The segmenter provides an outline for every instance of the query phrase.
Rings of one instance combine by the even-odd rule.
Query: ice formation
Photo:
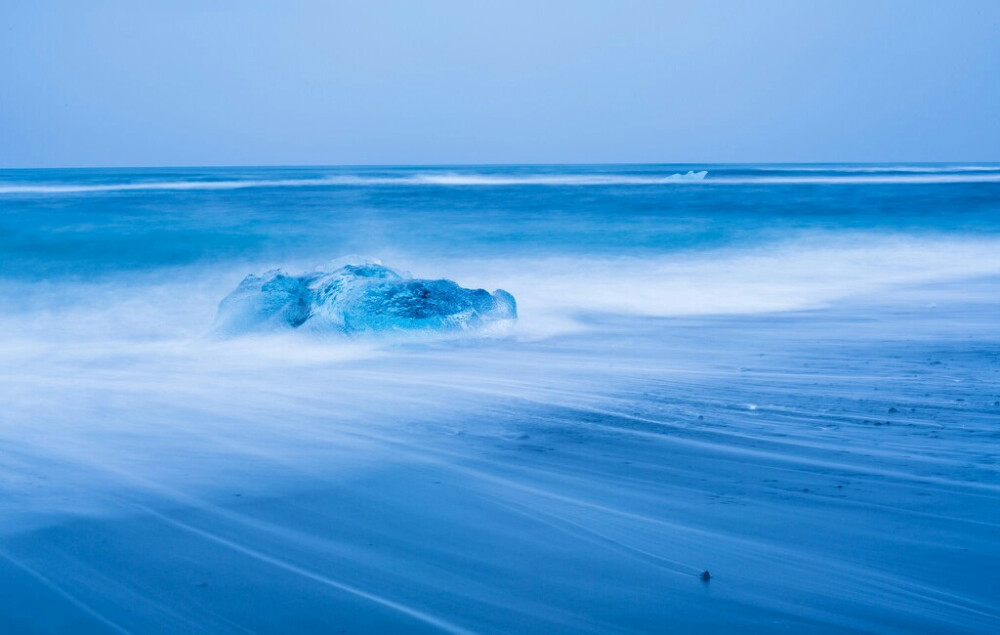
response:
[[[707,171],[689,171],[683,174],[676,173],[666,178],[668,180],[703,180],[708,173]]]
[[[516,303],[512,295],[500,288],[492,293],[482,289],[466,289],[449,280],[414,279],[375,262],[366,261],[340,266],[329,272],[318,271],[297,276],[290,275],[282,270],[272,270],[260,276],[250,274],[220,303],[214,327],[216,333],[229,336],[245,333],[301,328],[316,331],[349,333],[412,330],[435,330],[440,331],[471,330],[490,324],[516,319]]]

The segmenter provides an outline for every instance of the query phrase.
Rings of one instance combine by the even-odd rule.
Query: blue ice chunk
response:
[[[308,287],[308,282],[301,277],[291,276],[281,270],[272,270],[260,276],[250,274],[220,303],[214,329],[220,333],[227,334],[295,328],[301,326],[309,317],[311,309],[311,291]]]
[[[516,320],[516,301],[505,290],[466,289],[449,280],[413,279],[378,263],[346,264],[330,272],[316,272],[294,277],[281,270],[270,271],[261,276],[249,275],[220,303],[214,329],[218,334],[227,335],[301,328],[313,331],[350,333],[418,330],[447,331],[476,329],[493,323]]]

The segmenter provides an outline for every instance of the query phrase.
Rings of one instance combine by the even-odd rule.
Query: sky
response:
[[[113,1],[0,0],[0,167],[371,164],[1000,161],[1000,2],[993,0],[737,1],[520,0],[326,1],[179,0]]]

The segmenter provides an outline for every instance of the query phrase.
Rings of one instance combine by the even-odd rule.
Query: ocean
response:
[[[1000,164],[451,166],[0,170],[0,582],[0,631],[7,632],[715,632],[997,632],[1000,622],[1000,260]],[[502,330],[348,335],[286,331],[220,337],[211,330],[219,303],[245,276],[280,268],[296,276],[346,258],[372,259],[417,278],[453,280],[464,287],[507,290],[517,301],[518,321]]]

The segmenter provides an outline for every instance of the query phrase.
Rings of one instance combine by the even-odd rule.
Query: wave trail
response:
[[[167,190],[227,190],[253,188],[355,186],[509,186],[532,185],[598,186],[603,185],[651,185],[669,183],[679,183],[702,180],[707,173],[703,171],[664,176],[594,175],[537,175],[515,176],[453,173],[443,174],[420,174],[394,177],[376,176],[337,176],[302,179],[267,179],[215,181],[171,181],[99,184],[74,184],[70,183],[46,185],[0,184],[0,194],[62,194]]]
[[[402,176],[366,176],[352,175],[291,179],[262,179],[199,181],[191,180],[95,184],[73,183],[45,184],[0,184],[0,195],[52,195],[165,190],[233,190],[255,188],[404,186],[471,187],[552,186],[640,186],[706,184],[715,186],[736,185],[802,185],[819,184],[840,185],[899,184],[1000,183],[1000,169],[993,171],[978,168],[958,171],[900,170],[895,174],[888,170],[865,169],[852,172],[845,169],[831,169],[829,174],[819,174],[820,169],[795,169],[788,175],[734,176],[719,175],[708,178],[708,171],[677,173],[668,175],[590,174],[537,174],[533,175],[452,173],[425,173]]]

